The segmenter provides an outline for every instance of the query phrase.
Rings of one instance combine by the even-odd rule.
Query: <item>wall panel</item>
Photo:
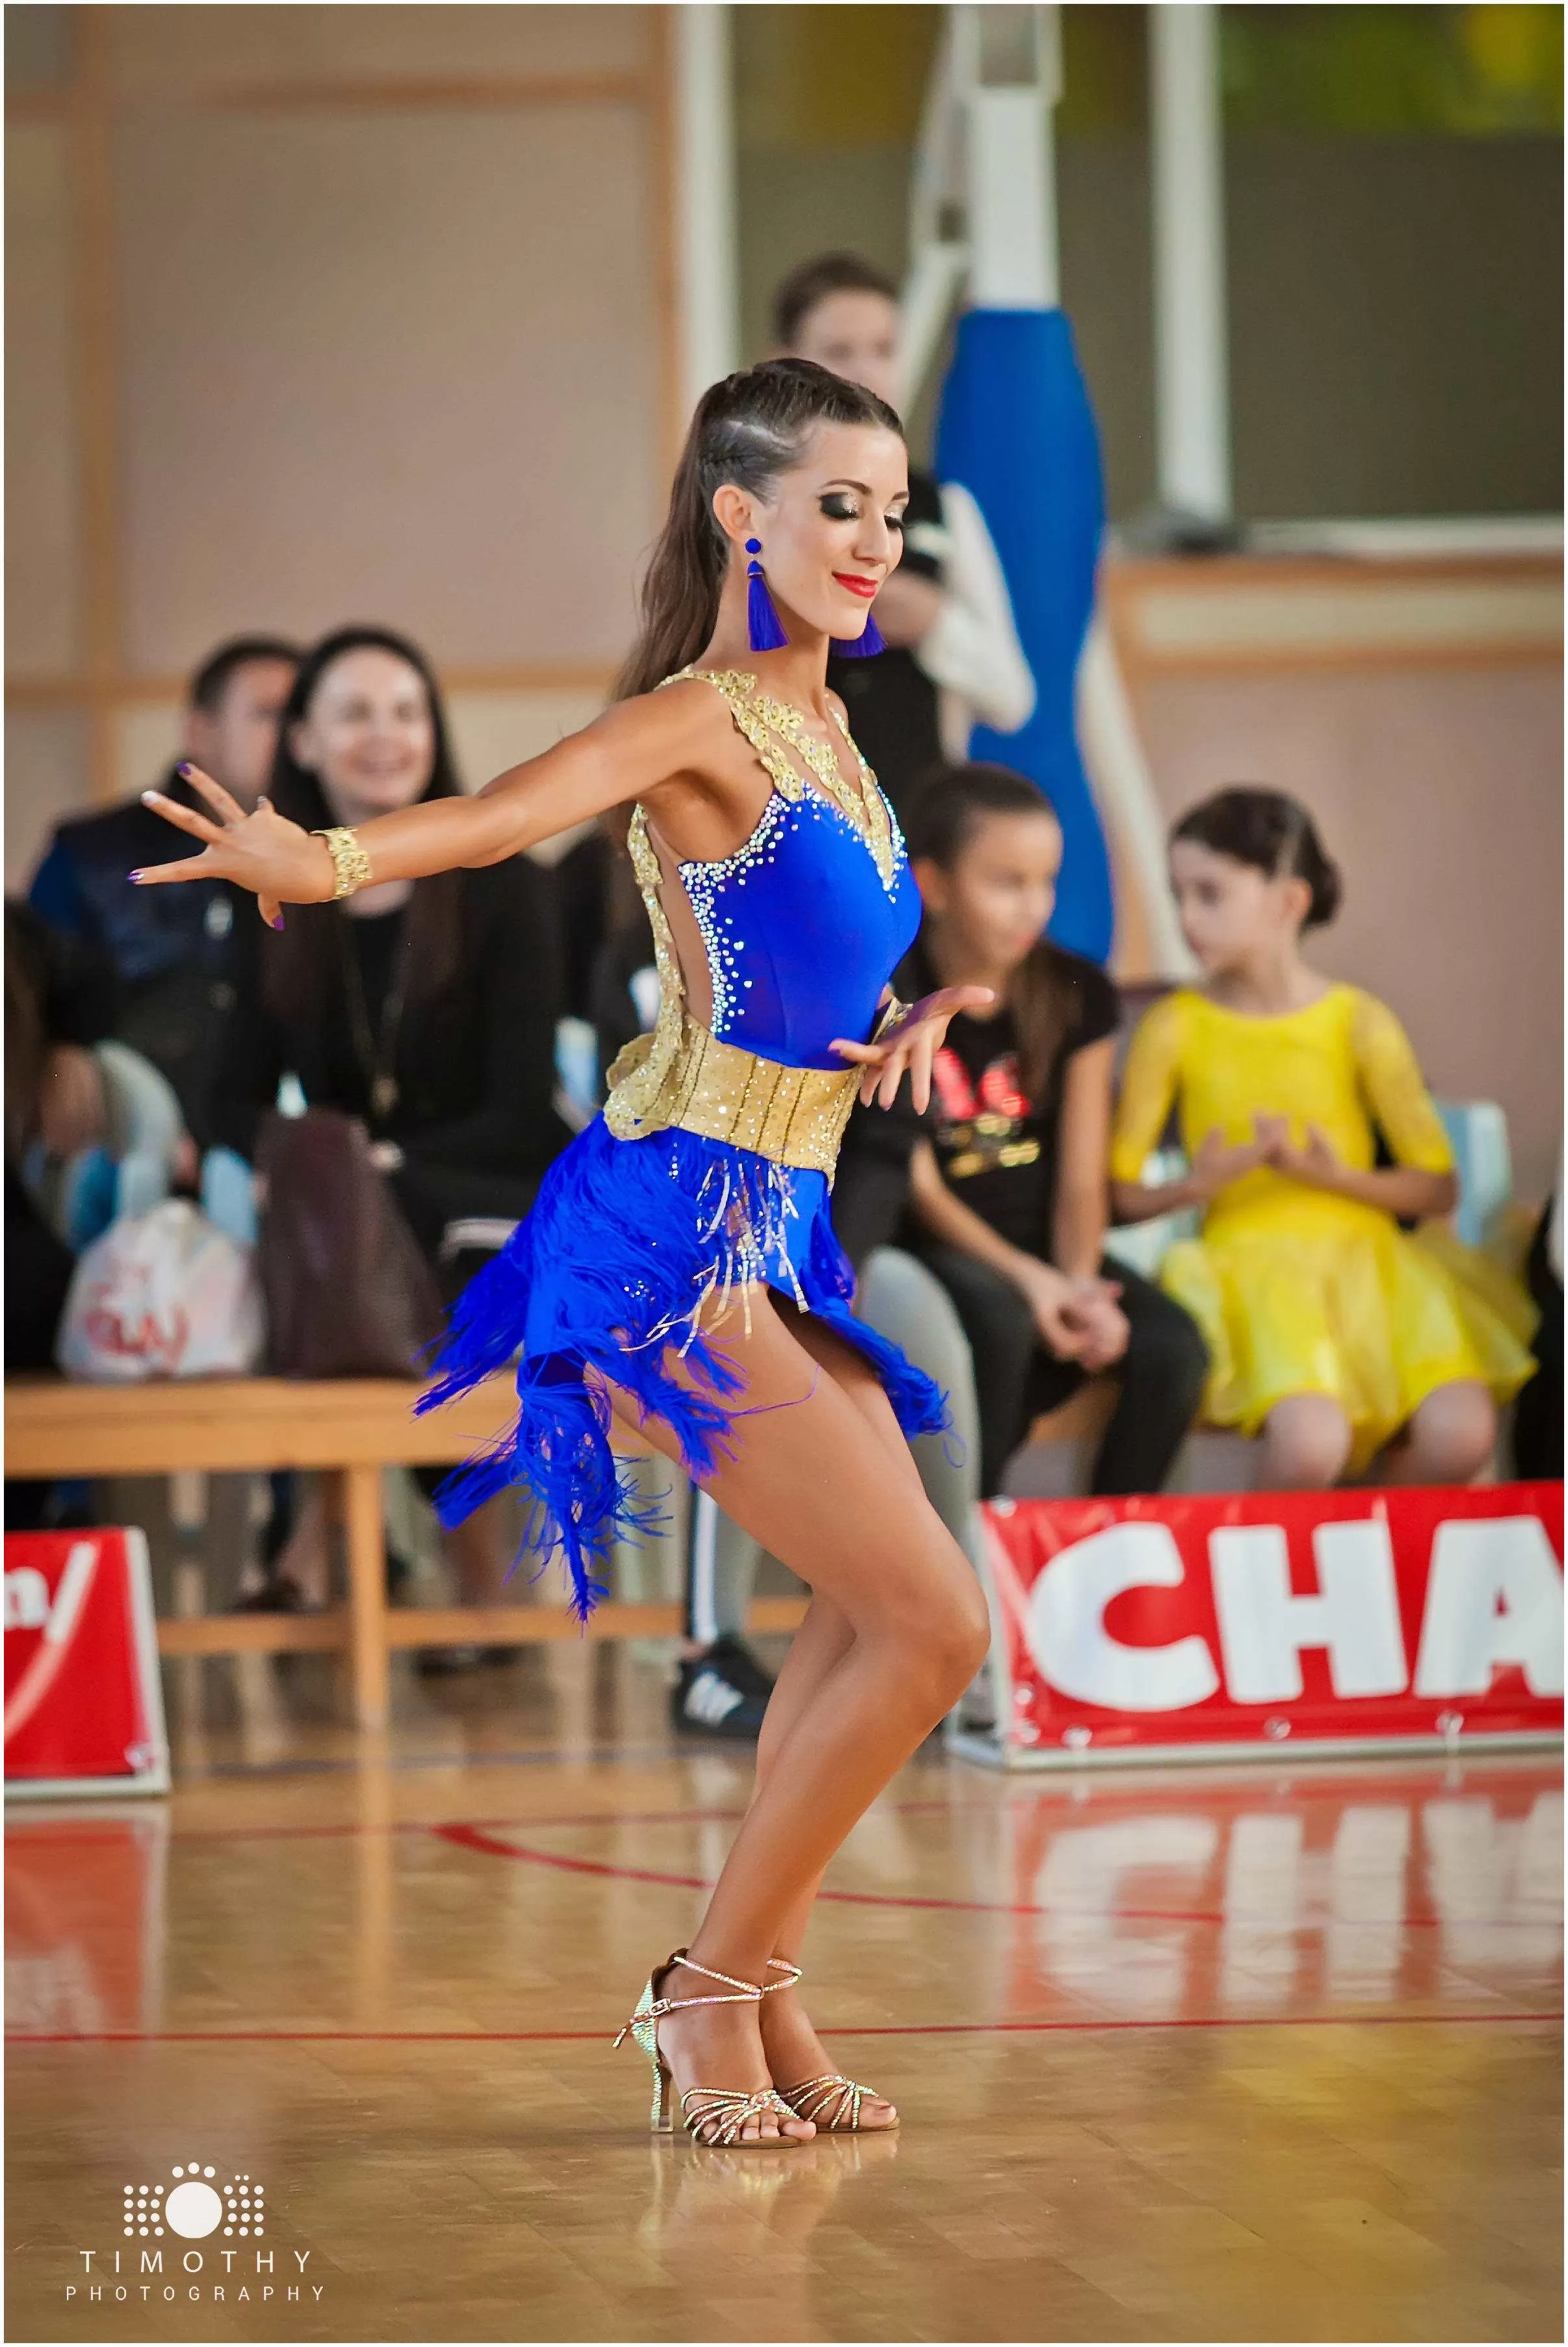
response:
[[[72,710],[11,711],[7,712],[5,732],[5,820],[6,893],[24,890],[54,825],[82,807],[87,796],[87,719]]]
[[[7,142],[5,251],[6,395],[5,399],[7,672],[42,679],[68,677],[80,659],[80,513],[76,466],[72,237],[68,132],[58,123],[13,124]]]
[[[494,76],[537,77],[636,71],[649,62],[648,11],[637,6],[380,5],[153,5],[108,9],[113,88],[121,96],[166,97],[267,85],[296,92],[307,88],[329,96],[397,78],[447,80]]]
[[[226,632],[270,625],[302,639],[347,618],[381,618],[420,638],[459,686],[457,723],[474,780],[548,742],[596,708],[632,626],[632,581],[663,503],[677,368],[670,232],[667,17],[641,5],[296,5],[10,6],[5,19],[9,103],[8,679],[21,764],[8,835],[13,873],[26,868],[46,792],[59,810],[141,786],[178,740],[179,679]]]
[[[648,139],[641,112],[628,106],[559,106],[477,113],[258,114],[138,110],[120,125],[115,159],[124,252],[124,657],[132,674],[180,671],[228,630],[276,623],[307,635],[350,618],[374,617],[411,630],[441,660],[468,666],[615,660],[626,641],[633,568],[654,527],[657,495],[657,354],[648,244]]]

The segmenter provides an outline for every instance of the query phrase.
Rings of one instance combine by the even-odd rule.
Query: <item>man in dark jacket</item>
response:
[[[111,970],[115,997],[112,1034],[156,1065],[173,1086],[198,1151],[213,1141],[211,1094],[236,999],[231,967],[237,921],[256,916],[251,899],[221,881],[192,883],[182,888],[138,889],[128,883],[131,870],[179,858],[189,851],[186,841],[164,821],[136,800],[59,825],[28,891],[31,907],[51,927],[95,948]],[[299,658],[296,647],[274,636],[237,637],[212,652],[191,680],[180,754],[200,766],[249,809],[266,786],[280,721]],[[202,803],[174,772],[159,785],[168,794],[190,805]]]

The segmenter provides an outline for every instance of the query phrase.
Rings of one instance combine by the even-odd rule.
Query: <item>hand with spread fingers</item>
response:
[[[930,1103],[933,1061],[944,1040],[949,1020],[960,1012],[988,1008],[996,999],[989,988],[969,985],[939,989],[900,1010],[898,1019],[868,1044],[836,1039],[830,1048],[844,1059],[859,1063],[865,1069],[858,1095],[863,1105],[877,1099],[885,1109],[893,1106],[903,1074],[908,1073],[913,1106],[923,1114]]]
[[[189,763],[179,769],[214,811],[210,817],[156,791],[143,793],[143,804],[204,845],[200,855],[134,872],[129,877],[139,887],[209,878],[225,878],[257,894],[261,917],[276,928],[282,928],[282,904],[324,902],[334,895],[334,862],[324,841],[279,814],[265,796],[249,815],[224,788]]]

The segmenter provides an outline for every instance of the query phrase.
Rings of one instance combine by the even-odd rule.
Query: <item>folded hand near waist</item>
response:
[[[830,1049],[864,1068],[859,1097],[865,1105],[877,1099],[885,1109],[893,1106],[903,1074],[908,1072],[913,1106],[923,1114],[929,1105],[933,1061],[952,1017],[962,1011],[986,1009],[996,999],[992,989],[968,985],[939,989],[907,1006],[897,1004],[890,991],[884,996],[883,1011],[891,1009],[897,1014],[867,1044],[835,1039]]]

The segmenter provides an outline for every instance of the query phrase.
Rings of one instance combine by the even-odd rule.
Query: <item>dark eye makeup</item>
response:
[[[820,509],[825,518],[840,521],[849,521],[858,518],[858,512],[852,497],[845,492],[834,491],[826,494],[820,499]],[[887,528],[902,531],[904,528],[904,517],[901,510],[886,514],[884,518]]]

